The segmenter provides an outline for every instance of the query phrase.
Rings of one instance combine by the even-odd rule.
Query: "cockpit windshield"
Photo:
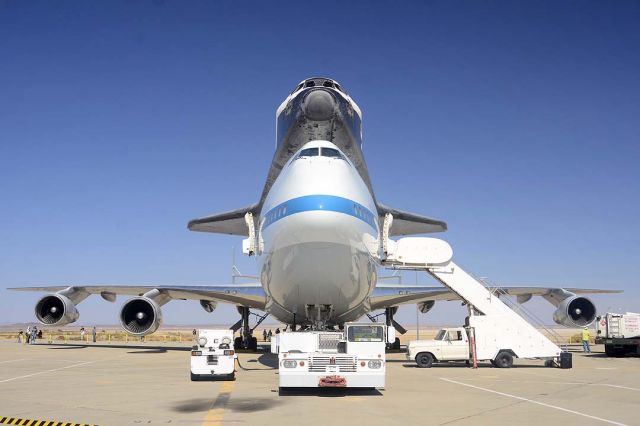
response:
[[[344,159],[344,156],[340,152],[340,151],[334,148],[324,147],[321,148],[316,147],[312,148],[308,148],[301,150],[297,157],[298,158],[302,158],[320,156],[327,157],[331,158]]]
[[[342,156],[338,150],[333,148],[329,148],[323,147],[321,151],[321,155],[327,157],[338,158],[342,159]]]
[[[314,148],[308,148],[301,150],[299,156],[298,154],[298,158],[305,157],[319,156],[319,149],[320,148],[316,147]]]

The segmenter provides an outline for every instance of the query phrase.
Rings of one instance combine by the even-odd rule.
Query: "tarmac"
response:
[[[395,424],[462,425],[495,424],[547,424],[580,425],[599,424],[638,425],[640,401],[640,358],[606,358],[601,346],[595,346],[593,354],[573,353],[573,369],[545,368],[542,361],[517,359],[513,369],[498,369],[482,363],[476,371],[463,364],[444,364],[422,370],[406,359],[404,353],[388,353],[386,388],[377,390],[304,389],[278,392],[277,357],[268,353],[240,353],[235,381],[211,382],[191,382],[189,378],[189,347],[171,344],[116,345],[112,344],[48,344],[26,345],[0,340],[0,424],[3,417],[104,425],[141,424],[213,425],[230,424],[288,425],[343,424],[361,425]]]

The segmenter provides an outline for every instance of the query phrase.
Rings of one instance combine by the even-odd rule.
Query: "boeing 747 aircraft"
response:
[[[235,330],[242,328],[244,339],[236,342],[254,349],[256,345],[249,322],[251,308],[263,311],[294,327],[313,328],[338,327],[376,310],[384,310],[387,322],[403,333],[404,328],[392,318],[399,305],[418,304],[421,311],[426,314],[438,300],[456,300],[460,297],[446,287],[404,286],[378,282],[378,272],[384,259],[382,247],[382,238],[447,231],[445,222],[383,205],[376,197],[362,152],[362,115],[359,107],[340,84],[328,78],[310,78],[301,82],[277,109],[277,131],[275,152],[259,201],[250,206],[193,220],[188,223],[189,230],[244,236],[244,252],[259,258],[259,283],[216,286],[168,286],[70,285],[18,288],[13,290],[50,292],[36,303],[35,316],[45,325],[64,325],[76,321],[79,316],[76,305],[93,293],[114,302],[117,294],[135,296],[124,303],[120,311],[120,320],[124,329],[133,335],[145,335],[156,331],[161,323],[161,306],[173,299],[195,299],[208,312],[213,311],[218,302],[232,303],[238,307],[241,319],[231,327]],[[537,294],[557,306],[555,321],[568,326],[581,326],[593,322],[597,310],[590,300],[576,294],[614,292],[609,290],[504,287],[495,290],[516,297],[523,303]]]

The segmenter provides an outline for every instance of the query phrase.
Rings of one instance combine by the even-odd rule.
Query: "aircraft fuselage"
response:
[[[360,111],[353,101],[335,88],[322,86],[309,88],[301,87],[285,101],[278,111],[278,127],[277,148],[272,167],[277,164],[277,173],[265,189],[259,225],[260,279],[267,295],[267,311],[285,323],[309,324],[319,321],[329,325],[355,320],[369,311],[368,298],[376,285],[379,241],[380,234],[376,204],[361,150]]]

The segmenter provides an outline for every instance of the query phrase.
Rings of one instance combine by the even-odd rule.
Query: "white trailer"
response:
[[[556,361],[564,368],[570,368],[571,364],[570,354],[562,351],[561,349],[491,292],[480,282],[452,261],[453,251],[449,244],[440,239],[421,237],[408,237],[395,241],[385,239],[384,250],[387,256],[382,265],[393,269],[410,270],[421,270],[426,272],[442,284],[457,294],[467,305],[469,312],[468,326],[476,335],[477,359],[492,360],[496,363],[499,353],[503,366],[511,366],[507,354],[513,357],[543,359]]]
[[[614,313],[608,313],[602,316],[596,317],[596,334],[595,343],[605,345],[605,352],[607,356],[621,357],[627,354],[636,354],[640,355],[640,314],[628,312],[624,314]]]
[[[343,331],[303,331],[279,333],[272,342],[272,352],[278,353],[279,367],[279,388],[302,387],[338,387],[361,388],[383,388],[385,384],[386,359],[385,354],[386,342],[395,340],[395,329],[381,324],[368,324],[346,323]]]
[[[233,341],[233,331],[226,329],[219,330],[209,329],[200,329],[197,334],[196,344],[192,346],[191,355],[191,360],[190,375],[192,381],[197,381],[209,378],[210,379],[218,378],[232,380],[235,378],[235,360],[237,356],[235,353]]]

